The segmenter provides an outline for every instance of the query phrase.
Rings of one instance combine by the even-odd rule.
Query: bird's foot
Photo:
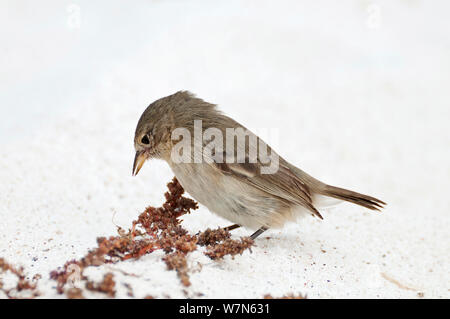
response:
[[[224,230],[229,231],[233,230],[237,228],[241,227],[241,226],[237,224],[232,224],[234,225],[231,225],[227,227],[224,228]]]
[[[254,240],[260,235],[267,230],[268,230],[268,228],[263,226],[264,227],[262,227],[255,232],[249,237],[253,240]]]

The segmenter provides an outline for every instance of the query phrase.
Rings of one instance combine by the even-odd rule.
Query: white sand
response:
[[[423,292],[424,298],[449,298],[450,278],[449,162],[450,74],[450,29],[448,25],[449,1],[354,1],[320,1],[315,4],[251,1],[239,6],[237,0],[214,6],[206,1],[155,1],[149,5],[143,1],[131,8],[124,4],[77,2],[81,11],[81,28],[68,29],[66,4],[56,2],[23,5],[10,1],[0,12],[1,32],[0,159],[0,257],[25,268],[30,275],[43,274],[39,287],[44,297],[58,297],[48,273],[70,259],[82,257],[94,244],[97,236],[116,235],[115,223],[126,228],[147,205],[161,205],[166,184],[173,175],[165,162],[147,162],[138,177],[131,178],[134,127],[142,111],[153,100],[185,88],[208,100],[250,128],[279,128],[280,141],[275,149],[289,161],[328,183],[375,195],[390,204],[381,215],[346,203],[324,214],[324,222],[308,217],[279,231],[268,231],[250,252],[215,263],[198,251],[189,255],[192,286],[187,289],[187,297],[259,298],[268,293],[278,297],[288,293],[303,293],[312,298],[414,298]],[[174,271],[167,271],[159,251],[138,260],[87,270],[89,277],[97,279],[112,268],[118,285],[118,297],[126,297],[125,282],[132,286],[136,297],[186,297]],[[191,232],[230,224],[202,207],[184,220]],[[121,274],[117,269],[138,275],[139,279]],[[234,231],[235,236],[250,234],[244,229]]]

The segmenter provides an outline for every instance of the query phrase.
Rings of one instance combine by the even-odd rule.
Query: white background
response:
[[[207,101],[218,104],[223,111],[250,128],[271,128],[280,132],[274,148],[290,162],[326,182],[376,196],[390,204],[381,215],[345,203],[324,214],[324,221],[307,218],[261,237],[253,251],[215,264],[197,251],[188,257],[193,269],[202,264],[202,270],[192,274],[188,296],[258,298],[266,294],[307,293],[310,298],[388,297],[450,297],[449,259],[450,243],[449,198],[450,34],[448,1],[399,0],[395,1],[133,1],[0,1],[0,257],[24,266],[30,274],[43,274],[39,289],[49,298],[57,295],[47,273],[70,259],[83,256],[99,236],[115,235],[115,223],[127,228],[146,206],[162,204],[165,185],[173,175],[165,162],[147,162],[138,177],[131,178],[134,128],[141,113],[153,100],[180,90],[189,90]],[[110,266],[138,274],[140,278],[128,277],[115,271],[119,298],[127,295],[121,283],[131,283],[136,296],[185,297],[175,272],[166,271],[159,251],[138,260]],[[191,232],[229,224],[203,208],[184,219]],[[106,269],[91,269],[91,277],[99,279]],[[236,236],[249,234],[245,229],[235,231]]]

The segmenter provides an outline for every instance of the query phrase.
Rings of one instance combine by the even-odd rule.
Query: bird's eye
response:
[[[149,139],[147,135],[144,135],[141,140],[141,143],[144,144],[148,145],[150,143]]]

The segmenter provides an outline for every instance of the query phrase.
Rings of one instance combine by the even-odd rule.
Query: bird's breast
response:
[[[287,208],[285,202],[258,189],[250,185],[231,175],[225,175],[208,164],[204,163],[188,163],[174,164],[170,164],[173,171],[183,188],[196,200],[201,204],[205,206],[212,212],[235,223],[249,228],[256,229],[264,225],[269,226],[272,220],[284,212]]]

